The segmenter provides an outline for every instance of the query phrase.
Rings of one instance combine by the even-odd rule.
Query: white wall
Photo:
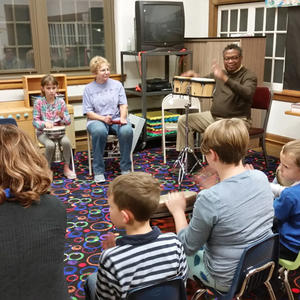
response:
[[[115,17],[116,39],[117,73],[121,73],[120,60],[120,50],[128,50],[128,41],[130,38],[132,51],[134,48],[134,6],[135,0],[115,0]],[[185,37],[207,37],[208,31],[209,0],[183,0],[185,9]],[[283,112],[290,109],[290,103],[277,101],[273,101],[267,132],[278,135],[293,138],[300,138],[300,133],[299,128],[300,118],[284,114]],[[135,86],[139,78],[136,62],[133,57],[126,57],[125,70],[127,77],[126,86]],[[0,92],[0,101],[23,100],[23,90],[5,90]],[[149,75],[155,77],[160,77],[163,73],[162,67],[164,64],[157,59],[149,64]],[[68,89],[68,95],[82,95],[84,86],[70,86]],[[140,99],[130,99],[131,105],[139,107],[140,103]],[[80,107],[76,107],[75,111],[75,115],[81,115]],[[151,102],[148,106],[159,104],[160,100],[156,99],[156,104]]]
[[[135,0],[115,0],[115,13],[116,59],[117,73],[121,73],[120,58],[120,52],[126,50],[134,50],[135,46],[134,29]],[[208,37],[208,30],[209,0],[183,0],[185,12],[185,37]],[[129,87],[134,87],[137,83],[139,77],[137,68],[136,57],[124,56],[124,68],[127,75],[126,86]],[[163,58],[156,57],[149,59],[148,70],[147,76],[150,78],[157,77],[161,77],[164,71],[161,66],[164,66]],[[181,2],[178,0],[172,0],[175,1]],[[130,47],[129,44],[129,39],[130,41]]]
[[[273,134],[290,138],[295,139],[300,139],[300,117],[290,115],[286,115],[285,112],[291,109],[291,103],[273,100],[269,120],[267,130],[267,132]]]

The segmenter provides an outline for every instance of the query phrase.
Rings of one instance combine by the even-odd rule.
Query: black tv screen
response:
[[[179,50],[183,48],[184,42],[184,32],[185,28],[184,9],[183,2],[159,1],[135,1],[135,17],[136,39],[136,51],[159,50]]]

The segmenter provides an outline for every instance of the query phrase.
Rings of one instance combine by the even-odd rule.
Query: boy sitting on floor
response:
[[[278,175],[277,176],[282,181],[292,183],[292,185],[284,188],[281,192],[279,196],[274,199],[274,206],[275,216],[278,222],[277,226],[280,236],[280,258],[282,258],[294,261],[296,258],[300,249],[300,140],[294,140],[284,145],[280,154],[280,165],[277,171]]]
[[[89,276],[85,284],[86,299],[126,299],[128,291],[133,288],[162,281],[167,278],[180,277],[185,281],[187,274],[187,265],[183,247],[174,233],[169,233],[161,234],[160,230],[156,227],[151,228],[150,223],[150,217],[156,210],[158,206],[160,197],[160,186],[158,181],[149,174],[141,172],[134,172],[117,177],[110,183],[108,191],[108,201],[110,208],[110,215],[112,223],[119,228],[124,228],[127,235],[115,241],[114,237],[111,233],[103,244],[104,250],[100,257],[98,272]]]

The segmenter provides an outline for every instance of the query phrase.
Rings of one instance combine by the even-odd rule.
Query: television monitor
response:
[[[161,1],[135,1],[135,22],[136,44],[136,51],[140,51],[159,50],[163,51],[174,50],[179,50],[183,48],[184,42],[185,20],[183,2]]]

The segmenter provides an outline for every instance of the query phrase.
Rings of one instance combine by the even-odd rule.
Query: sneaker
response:
[[[125,175],[130,173],[130,170],[126,170],[128,171],[121,171],[121,175]]]
[[[99,174],[94,176],[94,181],[97,183],[102,183],[106,181],[104,174]]]

